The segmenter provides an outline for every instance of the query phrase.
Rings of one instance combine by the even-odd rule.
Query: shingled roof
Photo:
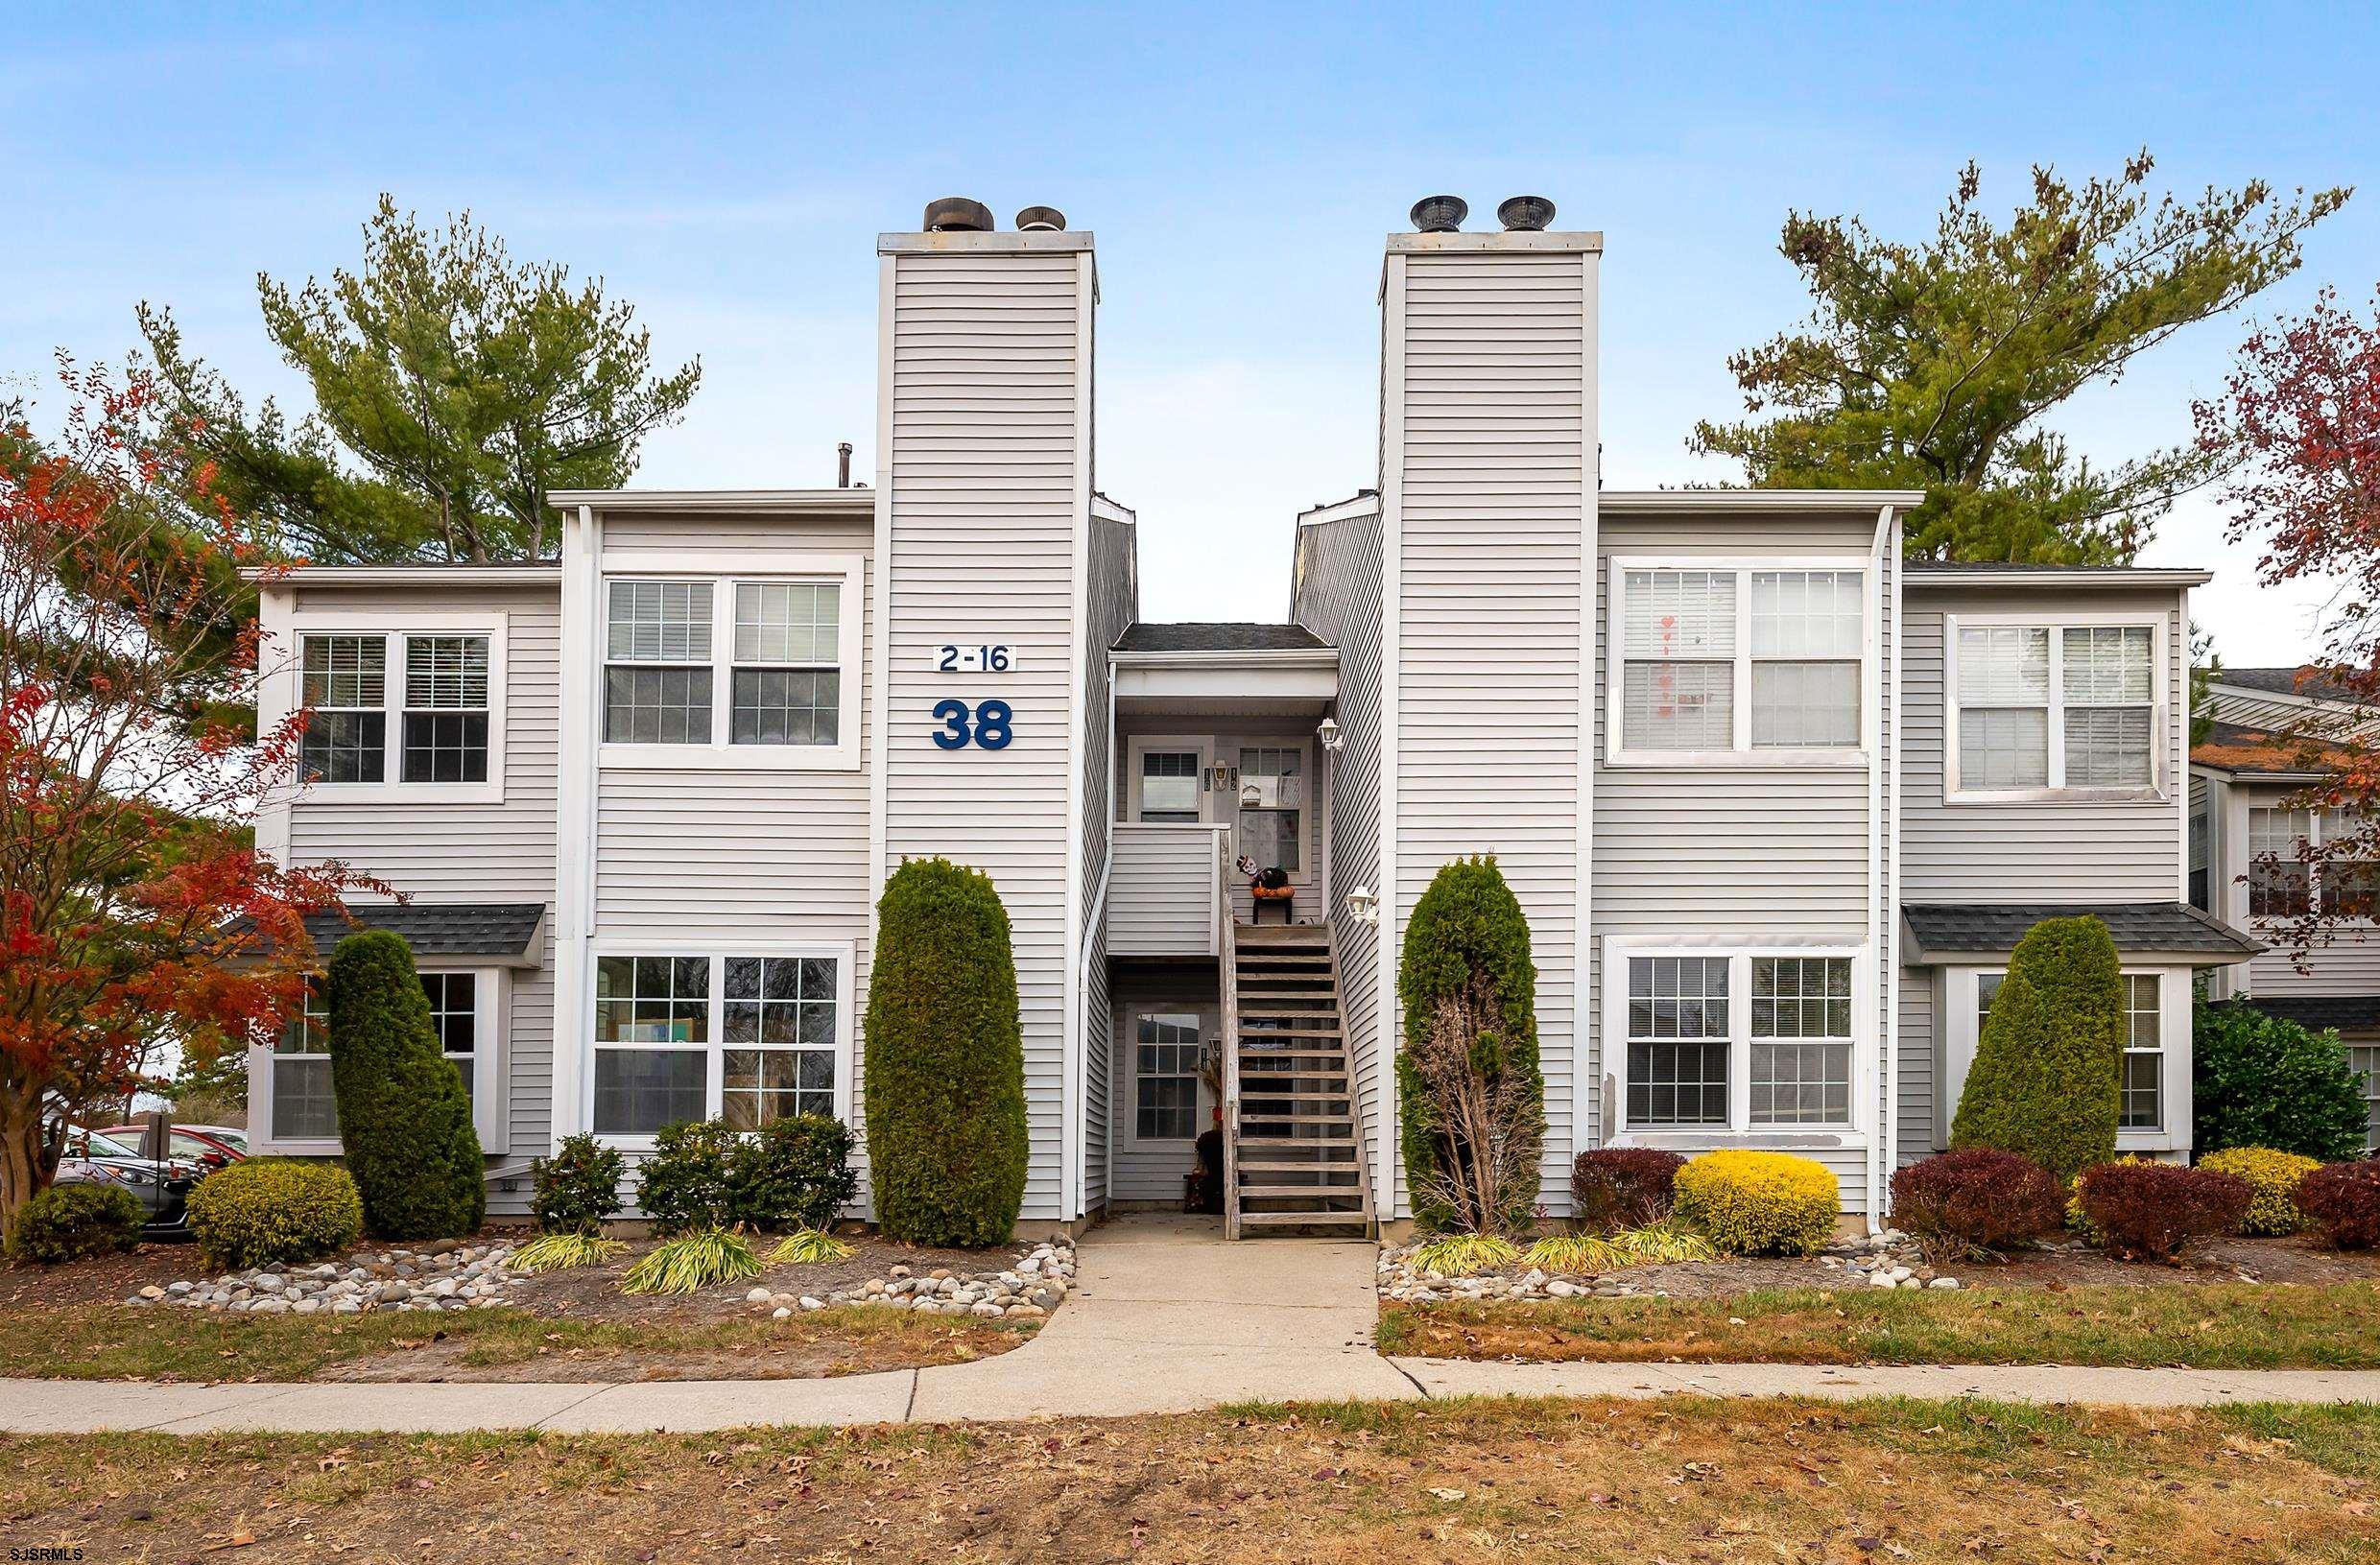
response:
[[[2252,956],[2266,947],[2183,901],[2125,903],[1906,904],[1900,911],[1919,951],[1930,959],[1962,954],[2000,954],[2010,952],[2035,923],[2052,918],[2095,916],[2106,924],[2119,951],[2201,954],[2229,961]]]
[[[2367,1034],[2380,1031],[2380,996],[2365,995],[2357,996],[2248,996],[2239,1001],[2268,1014],[2296,1022],[2314,1031],[2328,1029]]]
[[[385,930],[402,937],[416,957],[468,957],[488,959],[506,965],[536,965],[540,953],[532,945],[546,912],[543,903],[493,904],[438,904],[416,902],[405,904],[348,904],[346,911],[352,921],[333,910],[308,915],[307,928],[319,951],[326,954],[343,937],[364,930]]]
[[[2240,668],[2223,667],[2211,676],[2212,684],[2266,693],[2297,696],[2305,699],[2363,704],[2363,698],[2352,689],[2320,676],[2312,664],[2281,667]]]
[[[1328,650],[1330,645],[1301,625],[1250,622],[1135,623],[1127,628],[1112,650],[1125,652],[1212,652],[1312,651]]]
[[[2345,767],[2356,758],[2352,751],[2338,746],[2279,731],[2216,721],[2209,725],[2207,736],[2191,747],[2191,763],[2240,775],[2292,776],[2297,777],[2324,775]]]

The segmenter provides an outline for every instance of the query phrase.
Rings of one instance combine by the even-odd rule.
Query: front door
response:
[[[1197,1139],[1214,1124],[1215,1096],[1203,1080],[1203,1068],[1219,1024],[1214,1008],[1195,1004],[1151,1004],[1124,1008],[1119,1042],[1115,1176],[1117,1199],[1177,1203],[1185,1196],[1184,1176],[1198,1169]]]

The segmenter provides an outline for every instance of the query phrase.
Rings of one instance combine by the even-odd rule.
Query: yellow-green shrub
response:
[[[2238,1229],[2241,1234],[2273,1236],[2295,1234],[2308,1225],[2306,1217],[2297,1204],[2297,1187],[2306,1174],[2321,1165],[2317,1159],[2268,1148],[2237,1147],[2217,1151],[2199,1160],[2198,1167],[2231,1174],[2247,1182],[2251,1190],[2251,1203]]]
[[[1816,1160],[1779,1152],[1733,1149],[1710,1151],[1690,1159],[1676,1174],[1677,1216],[1701,1229],[1721,1250],[1741,1255],[1805,1255],[1818,1251],[1832,1235],[1840,1206],[1839,1184],[1834,1174]]]
[[[362,1232],[363,1209],[357,1187],[347,1172],[332,1164],[262,1156],[236,1163],[200,1180],[190,1191],[186,1208],[188,1224],[209,1266],[237,1269],[268,1264],[312,1260],[354,1245]]]

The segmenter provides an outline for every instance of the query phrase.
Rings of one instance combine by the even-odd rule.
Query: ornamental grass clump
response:
[[[1677,1218],[1700,1230],[1720,1250],[1742,1256],[1796,1256],[1816,1253],[1831,1238],[1840,1207],[1840,1187],[1833,1173],[1815,1160],[1780,1152],[1727,1149],[1703,1153],[1688,1161],[1676,1175]]]
[[[1423,1241],[1415,1248],[1410,1261],[1418,1269],[1451,1277],[1468,1276],[1512,1265],[1521,1259],[1523,1253],[1519,1246],[1502,1237],[1473,1233],[1440,1235]]]
[[[507,1269],[532,1274],[601,1264],[628,1248],[626,1243],[584,1233],[567,1231],[539,1234],[517,1247],[507,1263]]]
[[[2308,1173],[2298,1186],[2296,1201],[2327,1245],[2340,1249],[2368,1249],[2380,1246],[2380,1159],[2364,1159],[2359,1161],[2331,1163]]]
[[[1523,1255],[1527,1265],[1547,1271],[1586,1275],[1636,1266],[1714,1260],[1719,1252],[1706,1239],[1672,1220],[1605,1235],[1577,1234],[1551,1236],[1535,1241]]]
[[[1581,1152],[1574,1161],[1572,1175],[1572,1204],[1574,1221],[1588,1233],[1602,1233],[1641,1228],[1668,1218],[1675,1204],[1675,1177],[1686,1159],[1674,1152],[1653,1148],[1602,1148]]]
[[[797,1229],[784,1237],[766,1257],[770,1265],[791,1264],[799,1265],[828,1264],[849,1259],[854,1252],[853,1246],[845,1241],[820,1229],[804,1227]]]
[[[2208,1169],[2152,1162],[2109,1162],[2085,1171],[2078,1183],[2077,1197],[2084,1216],[2109,1253],[2128,1259],[2171,1262],[2189,1242],[2233,1232],[2247,1214],[2253,1194],[2246,1179]]]
[[[2296,1197],[2303,1178],[2322,1165],[2316,1159],[2268,1148],[2239,1147],[2217,1151],[2199,1159],[2197,1167],[2237,1176],[2249,1186],[2252,1197],[2236,1232],[2246,1236],[2286,1236],[2302,1231],[2309,1223]]]
[[[2038,1163],[2013,1153],[1978,1148],[1954,1150],[1908,1165],[1895,1173],[1891,1180],[1892,1223],[1915,1237],[1931,1259],[1980,1259],[2026,1244],[2059,1228],[2063,1219],[2061,1193],[2057,1181]]]
[[[689,1294],[710,1286],[750,1278],[764,1269],[764,1264],[743,1235],[715,1227],[687,1233],[655,1246],[632,1266],[621,1283],[621,1292],[631,1294]]]

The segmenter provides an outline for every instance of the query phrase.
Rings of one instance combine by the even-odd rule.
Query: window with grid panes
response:
[[[474,1094],[474,1069],[478,1046],[477,1026],[478,975],[470,972],[421,972],[418,978],[429,1003],[433,1028],[444,1055],[455,1063],[461,1075],[466,1097]]]
[[[1202,1044],[1198,1016],[1191,1014],[1141,1014],[1135,1030],[1135,1135],[1139,1140],[1194,1140],[1198,1134],[1197,1110]]]
[[[1708,751],[1733,748],[1737,573],[1730,570],[1648,569],[1623,572],[1623,733],[1626,748],[1661,751]]]
[[[402,715],[402,779],[407,782],[484,782],[488,779],[489,722],[488,637],[482,635],[440,635],[405,636],[405,698]]]
[[[1239,750],[1240,804],[1238,814],[1240,850],[1262,867],[1278,867],[1296,875],[1301,868],[1302,747],[1252,747]]]
[[[1851,1118],[1852,1029],[1852,960],[1847,958],[1755,957],[1751,962],[1749,1120],[1753,1125],[1847,1125]]]
[[[840,740],[840,585],[833,583],[741,581],[734,583],[733,664],[730,676],[730,742],[739,745],[835,746]]]
[[[604,742],[619,744],[709,744],[712,733],[713,679],[712,582],[617,580],[607,582]]]
[[[1199,752],[1148,750],[1142,753],[1138,820],[1151,823],[1197,823],[1201,818],[1201,769]]]
[[[1751,743],[1755,748],[1820,748],[1855,747],[1859,741],[1859,688],[1863,634],[1862,572],[1826,569],[1822,571],[1755,571],[1751,577]]]
[[[705,1118],[708,1098],[710,958],[599,956],[596,961],[594,1128],[600,1134],[650,1136],[671,1123]]]
[[[2151,1130],[2162,1128],[2162,1080],[2163,1052],[2160,981],[2156,975],[2128,974],[2123,976],[2126,1028],[2119,1127]]]
[[[272,1064],[271,1135],[275,1141],[336,1140],[339,1131],[329,1055],[327,1006],[316,983],[309,982],[298,1008],[275,1041]]]
[[[834,1114],[838,1042],[839,962],[833,958],[728,957],[724,960],[722,1025],[722,1113],[730,1127],[751,1130],[792,1114]]]
[[[386,776],[387,641],[384,633],[301,635],[299,700],[310,714],[300,745],[300,767],[306,777],[326,784],[380,783]]]
[[[1628,1018],[1628,1120],[1630,1125],[1654,1127],[1728,1125],[1729,960],[1724,957],[1630,957],[1629,963]]]

